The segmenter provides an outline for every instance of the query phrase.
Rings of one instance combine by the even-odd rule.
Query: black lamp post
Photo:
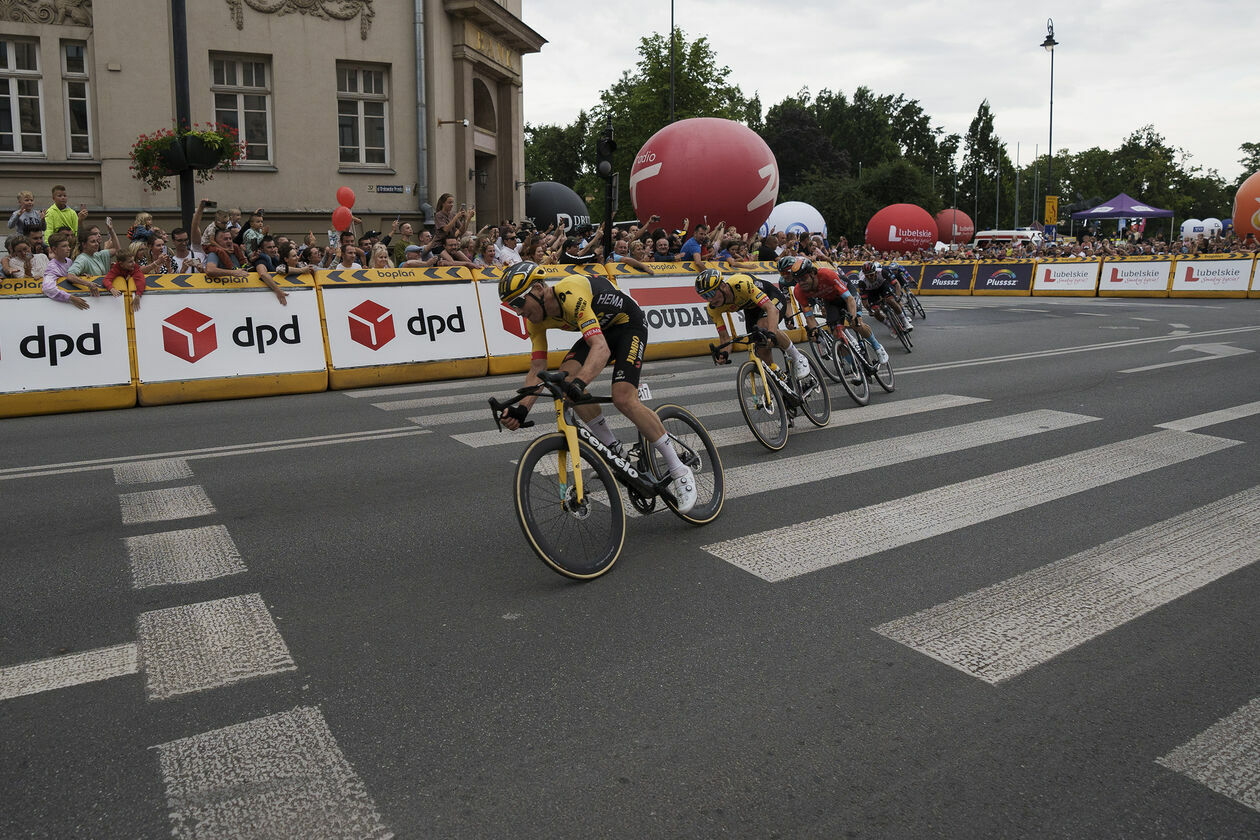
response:
[[[1054,67],[1054,48],[1058,43],[1054,37],[1053,19],[1047,19],[1047,36],[1041,45],[1050,55],[1050,84],[1049,117],[1049,141],[1046,198],[1049,205],[1051,198],[1055,198],[1052,177],[1053,147],[1053,89]],[[1057,223],[1057,203],[1055,215]]]

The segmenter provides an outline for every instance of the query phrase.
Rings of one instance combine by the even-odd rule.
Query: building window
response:
[[[43,134],[42,107],[42,79],[39,68],[39,42],[35,40],[0,39],[0,153],[43,155],[45,150]]]
[[[89,81],[86,41],[62,41],[62,66],[63,94],[66,105],[67,149],[70,157],[92,157],[90,126]]]
[[[339,161],[343,164],[388,165],[387,69],[378,67],[350,65],[339,62],[337,66]]]
[[[269,58],[263,57],[242,57],[212,56],[211,61],[215,121],[237,128],[243,148],[242,163],[272,163],[272,126]]]

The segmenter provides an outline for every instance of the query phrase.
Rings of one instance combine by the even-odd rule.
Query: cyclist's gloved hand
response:
[[[729,352],[723,350],[721,351],[717,351],[714,355],[715,364],[722,365],[729,364]]]
[[[530,410],[521,404],[517,404],[504,409],[504,415],[514,420],[519,424],[525,421]]]
[[[586,400],[589,396],[586,392],[586,383],[578,377],[570,377],[564,383],[563,387],[566,394],[571,400],[578,401]]]

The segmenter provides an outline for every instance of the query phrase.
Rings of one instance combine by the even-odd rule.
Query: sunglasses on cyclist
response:
[[[706,292],[699,292],[699,296],[706,300],[714,300],[720,293],[721,289],[718,287]]]

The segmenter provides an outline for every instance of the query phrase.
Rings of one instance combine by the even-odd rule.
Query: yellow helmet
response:
[[[722,281],[722,272],[718,269],[709,268],[702,271],[698,274],[695,283],[696,292],[702,296],[708,295],[718,288]]]
[[[500,300],[505,303],[522,295],[531,287],[534,282],[541,281],[543,277],[543,271],[537,263],[529,261],[522,261],[508,268],[501,277],[498,288]]]

